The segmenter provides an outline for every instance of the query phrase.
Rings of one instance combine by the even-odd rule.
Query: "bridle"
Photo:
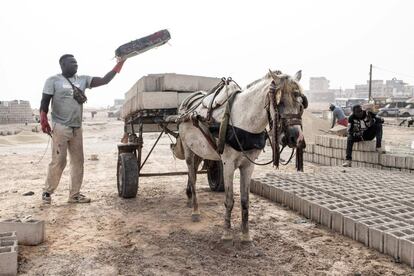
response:
[[[280,104],[276,100],[276,93],[280,90],[282,94],[285,86],[284,79],[280,85],[276,85],[274,79],[271,83],[268,94],[267,95],[268,99],[268,103],[265,107],[267,113],[270,129],[271,136],[274,138],[269,141],[272,147],[272,161],[274,166],[279,167],[280,160],[280,156],[282,152],[286,145],[283,145],[282,149],[280,149],[279,140],[279,135],[284,132],[287,132],[288,127],[298,125],[302,126],[302,116],[304,108],[302,103],[300,107],[300,112],[297,114],[285,114],[287,113],[280,114],[279,110]],[[286,163],[282,163],[282,165],[286,165],[290,162],[294,155],[294,147],[292,153],[289,159]],[[271,115],[272,111],[274,115],[273,120]]]
[[[282,152],[286,145],[283,145],[281,150],[279,143],[279,134],[287,130],[288,126],[300,125],[302,129],[302,116],[304,108],[302,104],[299,114],[279,114],[279,105],[276,101],[276,94],[278,91],[283,89],[283,85],[277,86],[273,80],[267,94],[268,102],[265,106],[266,111],[270,128],[270,132],[273,139],[268,139],[271,145],[272,151],[272,160],[264,163],[260,163],[256,162],[250,158],[244,150],[239,139],[236,134],[235,137],[237,143],[244,157],[252,163],[256,165],[262,166],[267,165],[273,163],[274,166],[279,167],[279,164],[286,165],[291,161],[295,153],[295,148],[293,148],[290,157],[287,162],[283,163],[280,162],[280,156]],[[234,133],[236,133],[230,116],[229,121]],[[270,138],[266,130],[265,128],[266,136]],[[272,120],[271,111],[274,115]]]

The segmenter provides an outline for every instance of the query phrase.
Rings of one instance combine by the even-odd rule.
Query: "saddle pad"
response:
[[[229,93],[224,91],[224,89],[221,89],[221,90],[217,96],[215,98],[214,97],[214,93],[211,94],[204,98],[202,102],[203,107],[208,108],[210,107],[210,104],[213,99],[215,100],[211,106],[213,110],[218,107],[223,105],[236,91],[232,91]]]
[[[238,139],[244,151],[255,149],[260,149],[260,150],[264,148],[266,143],[266,136],[265,132],[259,133],[251,133],[240,128],[236,127],[231,127],[230,124],[227,130],[226,134],[225,143],[229,145],[234,149],[238,151],[242,151],[237,140]],[[219,134],[220,124],[216,123],[209,127],[209,129],[212,135],[217,138]]]
[[[186,98],[184,100],[181,104],[180,109],[181,110],[186,111],[197,103],[199,103],[199,100],[203,98],[206,94],[206,92],[204,91],[198,91],[191,94]]]

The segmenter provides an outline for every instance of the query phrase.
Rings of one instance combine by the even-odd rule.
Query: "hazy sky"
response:
[[[303,70],[302,84],[307,89],[310,76],[326,76],[331,82],[331,88],[352,88],[355,83],[363,83],[367,80],[370,62],[374,65],[409,75],[407,76],[374,70],[373,79],[389,79],[395,76],[414,84],[414,1],[355,1],[351,0],[341,1],[285,1],[155,1],[32,1],[6,0],[0,2],[0,100],[25,99],[30,101],[33,107],[38,107],[46,78],[61,71],[57,60],[62,54],[71,53],[77,58],[79,66],[78,73],[101,77],[115,65],[113,58],[115,49],[122,44],[165,28],[170,31],[172,38],[168,44],[127,60],[121,73],[107,86],[88,90],[88,106],[105,106],[113,104],[113,98],[123,98],[124,94],[141,76],[152,73],[179,73],[222,77],[231,76],[243,86],[265,74],[270,67],[292,75],[299,69]]]

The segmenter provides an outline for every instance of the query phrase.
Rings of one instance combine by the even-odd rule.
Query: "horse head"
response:
[[[273,71],[269,70],[267,77],[271,82],[269,93],[269,105],[272,122],[272,130],[276,139],[274,144],[279,144],[293,148],[303,148],[306,146],[303,133],[302,124],[302,115],[305,108],[307,108],[308,103],[306,97],[303,93],[303,90],[299,83],[301,76],[301,71],[297,72],[294,77],[284,74],[279,71]]]

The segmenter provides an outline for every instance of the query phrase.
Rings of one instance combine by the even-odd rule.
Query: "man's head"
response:
[[[77,73],[77,71],[78,67],[77,62],[73,55],[69,54],[64,54],[66,55],[61,56],[59,60],[59,63],[61,67],[62,73],[65,77],[71,77]]]
[[[332,111],[335,109],[335,106],[332,102],[329,107],[329,110]]]
[[[363,110],[362,109],[361,105],[357,104],[359,105],[354,105],[352,108],[354,116],[359,119],[362,119],[364,114]]]

